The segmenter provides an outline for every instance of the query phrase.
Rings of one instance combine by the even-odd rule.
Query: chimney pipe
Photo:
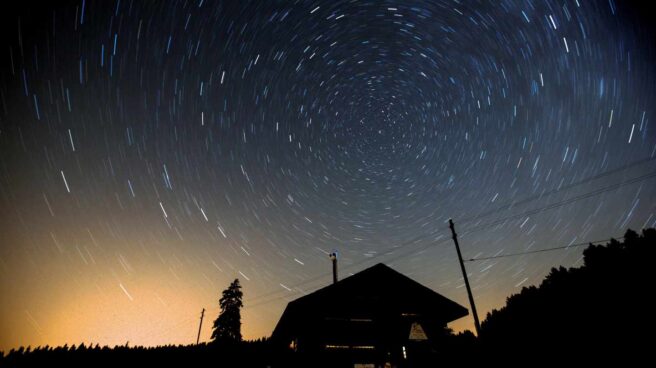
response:
[[[329,254],[329,256],[332,262],[333,278],[333,284],[337,283],[338,279],[337,274],[337,253],[335,252]]]

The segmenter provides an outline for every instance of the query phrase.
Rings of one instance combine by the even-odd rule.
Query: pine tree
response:
[[[213,324],[213,332],[211,337],[214,342],[239,342],[242,340],[241,331],[241,320],[240,309],[243,305],[242,300],[243,293],[238,279],[235,279],[226,290],[223,291],[222,296],[219,302],[221,310],[219,315]]]

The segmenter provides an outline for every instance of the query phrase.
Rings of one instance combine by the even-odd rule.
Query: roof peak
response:
[[[337,282],[300,297],[289,303],[274,333],[284,330],[287,323],[305,323],[312,318],[322,318],[326,316],[355,315],[398,315],[409,312],[429,316],[445,323],[467,315],[467,309],[383,263],[377,263]]]
[[[373,271],[381,270],[390,271],[404,276],[404,275],[385,264],[380,262],[354,273],[352,273],[342,279],[338,280],[337,282],[330,285],[326,286],[327,287],[338,285],[350,279],[355,276],[358,276],[362,274],[366,275]]]

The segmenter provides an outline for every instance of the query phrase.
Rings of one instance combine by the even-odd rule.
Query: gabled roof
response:
[[[365,318],[380,315],[386,315],[417,314],[445,324],[468,314],[467,309],[383,264],[379,263],[354,275],[290,302],[274,331],[273,336],[281,333],[306,320],[316,317],[354,318],[359,317]]]

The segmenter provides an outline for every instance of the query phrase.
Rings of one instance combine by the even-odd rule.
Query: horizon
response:
[[[474,330],[467,294],[447,220],[453,218],[480,320],[526,286],[538,285],[553,267],[580,267],[585,244],[621,238],[626,231],[656,227],[656,134],[653,129],[656,95],[654,27],[639,2],[564,2],[480,4],[441,1],[380,2],[314,1],[295,4],[207,1],[157,3],[80,0],[49,4],[27,1],[2,16],[2,51],[0,55],[0,298],[0,351],[47,345],[155,346],[195,344],[201,310],[206,309],[200,341],[209,341],[222,290],[238,277],[243,289],[242,332],[247,341],[270,336],[288,302],[332,283],[330,252],[338,252],[340,280],[380,262],[469,309],[470,314],[447,325],[457,332]]]

